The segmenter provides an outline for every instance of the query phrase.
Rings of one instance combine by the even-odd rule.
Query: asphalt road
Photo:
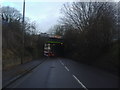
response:
[[[19,79],[13,83],[7,88],[82,88],[86,90],[90,88],[118,88],[119,80],[118,82],[119,78],[118,77],[95,68],[81,64],[75,62],[71,60],[56,58],[58,59],[48,59],[46,60],[36,68],[23,77]]]

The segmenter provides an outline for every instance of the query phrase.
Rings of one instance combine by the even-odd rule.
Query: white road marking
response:
[[[61,62],[63,66],[64,66],[64,63]]]
[[[61,64],[61,59],[60,62]]]
[[[68,72],[70,70],[65,66],[65,68]]]
[[[60,59],[60,63],[64,66],[64,65]]]
[[[89,90],[81,83],[83,82],[80,82],[78,78],[74,75],[73,76],[78,82],[85,90]]]

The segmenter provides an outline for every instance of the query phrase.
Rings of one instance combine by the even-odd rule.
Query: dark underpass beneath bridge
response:
[[[45,44],[44,47],[44,55],[48,57],[63,57],[64,55],[64,46],[63,39],[59,38],[51,37],[53,38],[49,38]]]

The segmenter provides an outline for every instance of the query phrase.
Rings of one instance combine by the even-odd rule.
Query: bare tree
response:
[[[0,8],[1,10],[2,8],[2,12],[0,12],[2,20],[2,39],[3,43],[1,44],[3,44],[2,49],[3,47],[3,63],[6,67],[8,60],[11,61],[10,63],[17,60],[18,58],[20,63],[21,61],[21,60],[23,52],[22,49],[23,51],[22,42],[23,38],[22,33],[23,35],[22,26],[22,16],[20,12],[14,8],[10,7],[4,7]],[[38,52],[42,50],[43,42],[42,44],[40,43],[44,41],[40,40],[38,41],[42,41],[40,42],[37,41],[42,37],[39,37],[36,25],[36,23],[31,23],[28,18],[25,18],[25,28],[24,33],[25,37],[24,38],[25,42],[24,53],[24,63],[27,60],[31,59],[35,57],[39,57],[39,53]],[[29,58],[30,59],[25,59],[25,58]],[[15,61],[14,64],[16,64]],[[37,49],[40,48],[39,50]],[[40,54],[42,53],[41,51]],[[18,62],[17,63],[18,65]]]
[[[14,8],[8,6],[6,7],[2,7],[2,20],[8,22],[12,22],[13,20],[17,20],[18,21],[22,20],[22,16],[20,12]]]
[[[64,35],[64,26],[60,25],[61,24],[57,24],[55,25],[49,29],[50,34],[52,34],[62,36]]]
[[[99,19],[103,16],[109,15],[110,17],[113,13],[114,15],[114,7],[113,9],[111,3],[105,2],[74,2],[71,4],[64,4],[64,8],[62,10],[62,14],[63,12],[64,16],[61,21],[62,21],[62,23],[71,25],[75,28],[80,30],[78,31],[82,31],[86,28],[83,28],[91,25],[97,22],[92,21],[95,20],[97,21],[97,19]]]
[[[64,15],[65,16],[61,18],[61,23],[65,26],[67,27],[70,26],[74,29],[71,30],[71,33],[73,30],[77,32],[77,35],[79,32],[79,36],[78,34],[77,37],[73,37],[74,35],[72,36],[71,34],[71,38],[77,38],[75,39],[77,42],[72,41],[77,45],[72,46],[74,47],[72,48],[77,47],[75,52],[78,52],[80,56],[81,55],[86,57],[87,56],[92,56],[93,54],[93,57],[99,55],[100,50],[104,50],[101,48],[105,48],[109,46],[113,38],[113,32],[115,29],[116,16],[115,18],[116,8],[115,10],[116,4],[113,2],[73,2],[72,4],[66,3],[68,4],[64,4],[64,6],[62,10],[62,12]],[[70,32],[65,32],[69,35]],[[68,41],[73,39],[71,39],[69,37]]]

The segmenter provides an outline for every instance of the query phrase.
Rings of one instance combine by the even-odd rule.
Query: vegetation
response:
[[[98,62],[99,66],[103,66],[101,65],[107,66],[107,64],[109,68],[114,67],[119,67],[118,62],[119,64],[118,53],[118,48],[120,48],[119,40],[118,36],[119,26],[119,18],[118,20],[119,14],[119,3],[109,2],[72,2],[74,3],[70,3],[64,4],[64,7],[62,8],[62,12],[64,16],[60,18],[60,25],[56,25],[59,27],[62,27],[60,28],[55,28],[55,34],[60,35],[61,35],[61,31],[60,31],[62,28],[62,34],[64,41],[64,50],[67,58],[71,58],[74,60],[85,63],[90,64],[97,64]],[[101,64],[100,62],[101,60]]]
[[[2,43],[3,45],[2,50],[3,48],[2,53],[3,61],[3,69],[7,67],[17,65],[23,63],[24,63],[33,59],[35,59],[43,56],[43,47],[45,39],[46,38],[41,37],[38,33],[37,35],[37,31],[35,23],[29,23],[29,21],[26,17],[24,26],[25,28],[23,31],[22,26],[23,28],[22,20],[22,16],[20,12],[14,8],[10,7],[3,7],[1,8],[2,10],[2,14],[1,12],[2,20],[2,37],[3,35],[2,39],[3,43]],[[23,44],[23,40],[24,38],[24,42]]]
[[[60,23],[52,28],[51,29],[51,33],[54,33],[54,35],[59,35],[63,37],[64,45],[64,57],[69,58],[71,58],[79,62],[101,66],[106,66],[109,68],[113,67],[114,68],[119,67],[118,62],[119,64],[118,53],[118,48],[120,48],[120,42],[119,44],[120,39],[119,35],[120,19],[120,3],[110,2],[74,2],[72,3],[66,3],[62,9],[62,12],[64,16],[60,18]],[[44,56],[43,55],[44,47],[43,49],[44,44],[47,39],[38,34],[37,33],[37,29],[35,23],[31,23],[26,18],[25,23],[25,28],[23,33],[22,24],[22,16],[20,12],[15,9],[11,7],[1,7],[2,11],[1,16],[2,16],[3,36],[2,40],[3,42],[3,68],[8,66],[13,62],[19,64],[23,61],[26,62],[26,60],[30,60]],[[24,48],[23,45],[23,38],[25,43],[24,44]],[[24,53],[24,57],[23,59],[23,55]]]

